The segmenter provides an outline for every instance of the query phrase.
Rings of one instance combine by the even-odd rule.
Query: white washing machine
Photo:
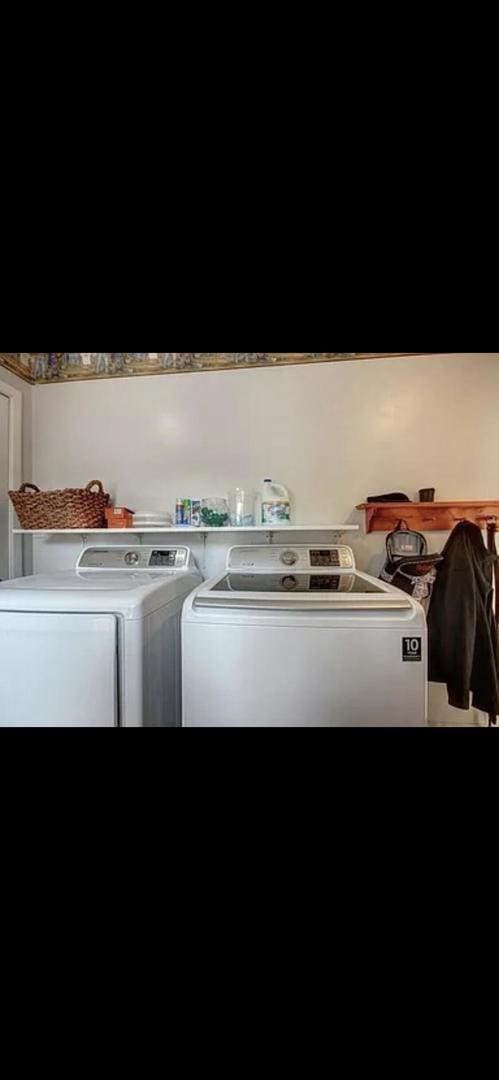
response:
[[[183,614],[183,723],[185,727],[219,726],[336,726],[340,727],[425,726],[427,711],[427,636],[424,609],[408,595],[356,569],[352,550],[344,546],[320,548],[298,547],[235,547],[229,552],[226,573],[200,586],[186,601]]]
[[[183,600],[202,579],[189,548],[156,548],[143,546],[87,547],[81,554],[75,571],[33,576],[0,584],[0,726],[51,726],[96,727],[179,726],[181,722],[180,622]]]

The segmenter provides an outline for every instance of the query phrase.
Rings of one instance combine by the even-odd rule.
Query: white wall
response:
[[[21,473],[22,479],[29,480],[32,474],[32,417],[33,387],[0,365],[0,382],[20,391],[22,396],[22,427],[23,437],[22,442]],[[32,569],[32,553],[30,544],[24,545],[25,549],[23,560],[23,545],[21,539],[17,538],[14,542],[14,571],[16,575],[22,572],[30,573]]]
[[[9,463],[10,459],[9,446],[9,419],[10,401],[2,392],[2,387],[0,382],[0,581],[5,580],[9,575],[9,501],[8,497],[9,481]]]
[[[267,474],[287,484],[293,493],[295,523],[319,523],[352,520],[353,507],[368,495],[398,489],[414,497],[421,486],[436,486],[438,499],[499,497],[499,354],[459,354],[442,356],[296,366],[284,368],[174,375],[37,386],[34,393],[34,481],[44,488],[79,484],[101,477],[118,502],[135,508],[173,508],[176,496],[225,493],[234,484],[255,485]]]
[[[288,485],[293,494],[295,523],[361,522],[353,507],[370,495],[399,489],[414,498],[421,487],[435,486],[439,500],[499,497],[499,354],[478,353],[136,378],[37,386],[34,391],[33,479],[40,487],[79,486],[94,478],[101,478],[118,503],[137,508],[173,508],[177,496],[223,494],[233,485],[254,486],[268,475]],[[78,545],[41,541],[36,544],[37,568],[72,565]],[[381,565],[385,538],[381,533],[354,542],[360,567],[376,573]],[[211,539],[207,572],[216,572],[223,563],[224,550]],[[430,548],[438,551],[447,537],[430,533]]]
[[[29,481],[32,471],[32,415],[33,387],[28,383],[18,377],[9,371],[0,364],[0,381],[21,391],[23,398],[23,459],[22,466],[24,479]]]

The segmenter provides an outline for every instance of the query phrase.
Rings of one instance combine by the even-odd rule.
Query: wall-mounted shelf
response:
[[[181,536],[186,534],[191,535],[197,535],[205,538],[211,535],[234,534],[263,534],[272,540],[276,535],[281,536],[294,533],[330,533],[336,536],[348,533],[355,533],[359,531],[359,526],[353,525],[339,525],[335,524],[327,525],[292,525],[272,528],[267,525],[246,527],[225,527],[221,528],[197,527],[174,527],[159,529],[73,529],[33,530],[13,529],[14,534],[35,537],[47,537],[70,536],[84,538],[112,536],[134,537],[169,535]]]
[[[452,531],[457,523],[464,519],[484,528],[488,519],[499,519],[499,501],[462,501],[426,503],[363,503],[356,508],[366,513],[366,529],[368,533],[377,532],[390,532],[397,527],[400,520],[404,520],[409,528],[422,532],[439,531]]]

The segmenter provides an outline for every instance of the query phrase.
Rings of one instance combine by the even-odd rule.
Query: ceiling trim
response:
[[[8,354],[0,353],[0,365],[23,380],[34,385],[35,381],[32,374],[32,362],[30,354]]]
[[[43,353],[23,354],[0,354],[0,363],[27,381],[33,383],[55,383],[110,378],[136,377],[161,374],[198,373],[209,371],[247,369],[304,364],[342,362],[358,360],[405,357],[426,354],[386,353],[312,353],[283,353],[267,354],[263,353],[151,354],[56,354]]]

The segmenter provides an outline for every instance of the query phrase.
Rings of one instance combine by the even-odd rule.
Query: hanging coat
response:
[[[494,717],[499,714],[499,651],[498,634],[493,611],[493,590],[494,568],[498,558],[487,551],[480,529],[472,523],[462,522],[456,526],[444,549],[444,559],[438,574],[428,616],[429,640],[429,681],[447,683],[450,706],[467,710],[470,706],[470,692],[473,696],[473,707]]]

